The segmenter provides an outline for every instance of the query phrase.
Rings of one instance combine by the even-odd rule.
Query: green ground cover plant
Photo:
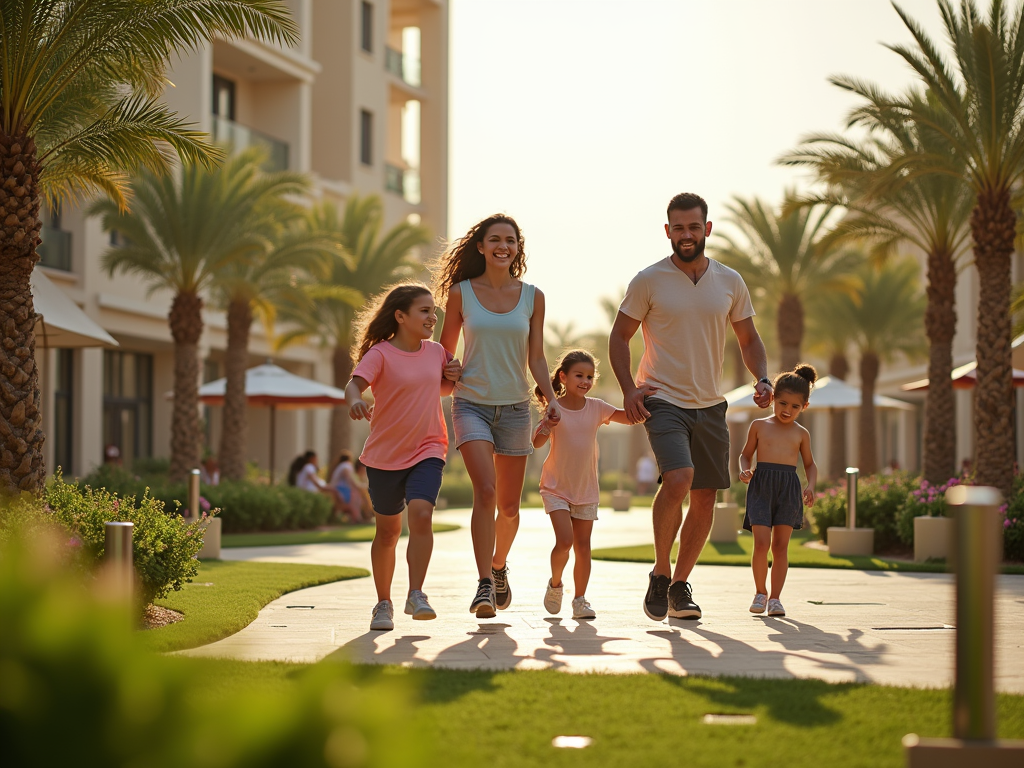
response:
[[[186,618],[173,624],[142,632],[143,647],[160,652],[191,648],[213,642],[237,632],[253,621],[262,607],[286,593],[312,586],[343,580],[368,576],[368,572],[362,568],[282,563],[203,561],[196,578],[182,590],[166,598],[156,601],[157,605],[181,612]]]
[[[345,542],[363,542],[372,541],[375,531],[375,526],[371,524],[358,524],[333,528],[326,530],[223,534],[222,539],[222,546],[227,548],[295,545]],[[458,530],[461,526],[455,524],[434,522],[432,526],[433,533],[441,533]]]

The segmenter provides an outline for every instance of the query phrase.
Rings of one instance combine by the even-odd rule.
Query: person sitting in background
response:
[[[346,512],[346,506],[339,493],[319,476],[318,458],[316,452],[309,450],[301,458],[305,461],[295,476],[294,485],[300,489],[316,493],[322,493],[330,498],[336,514],[340,517]]]
[[[205,485],[212,486],[219,485],[220,477],[219,466],[216,457],[211,454],[206,456],[201,463],[200,468],[200,482]]]
[[[648,495],[655,489],[658,473],[657,465],[654,459],[649,455],[643,455],[638,459],[636,467],[636,473],[637,493],[640,495]]]
[[[345,510],[353,522],[365,522],[362,513],[362,499],[354,488],[354,475],[353,456],[350,450],[342,450],[328,482],[329,486],[335,489],[345,506]]]
[[[288,485],[297,486],[297,484],[299,474],[309,461],[311,457],[315,457],[314,451],[307,451],[295,458],[290,464],[287,479]]]

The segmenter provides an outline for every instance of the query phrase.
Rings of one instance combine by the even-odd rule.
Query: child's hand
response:
[[[546,408],[544,420],[548,423],[548,427],[552,428],[558,424],[561,419],[561,410],[559,406],[556,402],[550,402]]]
[[[803,501],[806,506],[812,506],[814,502],[814,493],[813,489],[808,486],[803,492]]]
[[[749,469],[741,470],[739,474],[739,478],[744,484],[748,484],[751,480],[753,475],[753,471]]]
[[[358,420],[362,419],[371,420],[372,414],[372,409],[365,401],[360,398],[350,405],[350,418],[354,420]]]
[[[462,377],[462,363],[456,358],[454,358],[444,365],[443,372],[444,378],[452,382],[456,382]]]

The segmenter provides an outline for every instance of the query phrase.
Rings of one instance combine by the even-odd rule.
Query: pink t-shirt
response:
[[[444,365],[453,358],[440,344],[426,339],[417,352],[404,352],[386,341],[373,345],[351,373],[367,381],[375,398],[369,433],[360,458],[366,466],[383,470],[405,469],[427,458],[446,459],[448,444],[448,437],[441,406],[440,393]]]
[[[561,408],[562,417],[558,425],[551,430],[549,453],[543,465],[540,483],[540,491],[558,497],[573,505],[593,504],[599,502],[597,431],[602,424],[608,424],[617,409],[612,405],[600,399],[586,398],[584,407],[577,411]]]

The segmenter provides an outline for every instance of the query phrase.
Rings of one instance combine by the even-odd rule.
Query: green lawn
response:
[[[789,564],[793,567],[826,568],[842,568],[862,570],[881,570],[911,572],[947,572],[946,564],[942,562],[930,562],[918,563],[875,556],[871,557],[833,557],[826,551],[803,546],[806,541],[816,538],[810,530],[794,531],[789,548]],[[744,531],[736,544],[707,543],[698,560],[699,564],[749,566],[753,544],[753,537]],[[650,545],[596,549],[591,553],[594,559],[615,561],[654,562],[654,547]],[[1003,573],[1024,574],[1024,565],[1010,564],[1003,566]],[[677,543],[673,548],[673,559],[678,547]]]
[[[375,526],[371,524],[358,524],[323,530],[270,532],[227,534],[222,535],[222,548],[295,545],[344,542],[363,542],[372,541],[375,531]],[[434,522],[432,527],[435,534],[456,530],[461,527],[455,524]]]
[[[140,633],[147,648],[162,652],[197,647],[233,634],[253,621],[262,607],[285,593],[311,586],[370,575],[365,569],[335,566],[250,562],[203,561],[195,581],[155,604],[183,612],[186,618],[174,624]]]
[[[951,696],[949,690],[920,690],[856,684],[834,685],[818,681],[683,677],[660,675],[589,675],[544,671],[487,672],[391,667],[361,667],[347,670],[339,663],[337,674],[353,674],[360,689],[400,676],[417,701],[408,720],[393,723],[394,738],[422,738],[421,765],[472,766],[646,766],[809,768],[827,764],[849,768],[898,768],[905,764],[900,740],[909,731],[928,736],[950,736]],[[215,691],[265,690],[284,692],[312,668],[293,665],[180,659],[181,664],[205,664],[204,678]],[[1002,738],[1024,738],[1024,696],[998,696],[998,731]],[[705,714],[752,714],[758,719],[755,725],[704,725]],[[591,736],[593,745],[584,750],[552,748],[552,738],[559,735]],[[316,665],[320,673],[332,662]]]

